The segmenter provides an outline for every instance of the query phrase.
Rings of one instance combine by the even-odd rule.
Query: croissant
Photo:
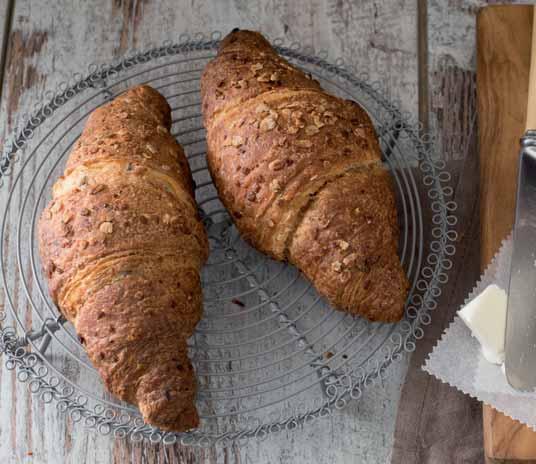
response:
[[[234,30],[221,43],[217,56],[206,65],[201,82],[203,119],[207,134],[209,168],[220,196],[242,236],[259,250],[278,260],[287,261],[298,267],[335,308],[376,321],[394,322],[402,317],[408,290],[408,281],[397,254],[399,233],[394,192],[389,173],[382,166],[379,143],[369,116],[357,103],[332,96],[322,90],[319,83],[280,57],[260,33]]]
[[[198,426],[198,414],[195,407],[196,381],[187,353],[187,342],[202,314],[202,296],[199,271],[208,256],[208,241],[197,211],[192,178],[184,152],[170,134],[171,110],[163,96],[149,86],[139,86],[129,90],[92,113],[80,137],[69,156],[64,173],[54,185],[52,199],[41,215],[38,229],[40,253],[51,296],[63,314],[74,326],[81,342],[109,391],[120,399],[138,406],[146,422],[164,430],[183,431]]]

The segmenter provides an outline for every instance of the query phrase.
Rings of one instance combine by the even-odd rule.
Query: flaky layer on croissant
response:
[[[248,31],[233,31],[222,42],[217,56],[206,66],[202,78],[202,108],[207,135],[209,168],[223,202],[229,210],[242,236],[260,250],[279,260],[287,260],[297,266],[335,307],[374,320],[392,322],[402,317],[409,284],[397,254],[399,232],[394,194],[389,175],[382,166],[378,140],[369,116],[357,103],[332,96],[323,91],[318,83],[280,57],[259,33]]]
[[[171,112],[166,100],[148,85],[131,89],[92,113],[67,162],[64,174],[53,186],[53,198],[42,214],[39,224],[40,254],[53,299],[67,319],[73,323],[81,341],[109,391],[121,399],[138,406],[146,422],[166,430],[182,431],[198,426],[198,415],[195,407],[196,381],[187,353],[187,342],[202,314],[202,296],[199,272],[208,255],[208,241],[195,204],[192,178],[184,152],[170,134]]]

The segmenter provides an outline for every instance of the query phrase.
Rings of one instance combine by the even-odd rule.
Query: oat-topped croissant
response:
[[[202,79],[202,99],[204,122],[207,132],[209,166],[223,203],[229,210],[242,236],[260,250],[279,260],[287,260],[298,267],[336,308],[379,321],[397,321],[402,317],[408,289],[408,282],[397,254],[399,234],[394,194],[389,174],[382,166],[379,144],[370,118],[357,103],[332,96],[323,91],[318,83],[283,59],[259,33],[235,30],[222,41],[218,54],[206,67]]]
[[[198,417],[194,404],[196,389],[195,375],[187,355],[186,341],[201,317],[202,299],[199,271],[208,255],[208,241],[196,209],[191,174],[183,151],[170,134],[171,112],[166,100],[148,85],[131,89],[92,113],[81,136],[70,155],[63,176],[54,184],[52,200],[42,214],[39,224],[40,254],[53,299],[67,319],[73,323],[81,341],[108,389],[119,398],[138,406],[146,421],[165,430],[182,431],[198,426]]]

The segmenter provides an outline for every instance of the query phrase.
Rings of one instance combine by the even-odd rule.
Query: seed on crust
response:
[[[270,111],[270,107],[264,103],[261,103],[256,107],[255,112],[258,114],[265,112],[269,112]]]
[[[285,130],[290,134],[295,134],[299,132],[300,128],[297,126],[290,126]]]
[[[103,184],[96,184],[98,185],[94,186],[90,193],[93,195],[97,194],[105,190],[106,186]]]
[[[320,116],[318,113],[314,113],[313,116],[313,121],[316,127],[320,129],[321,128],[325,125],[322,121]]]
[[[270,82],[270,76],[266,73],[263,74],[257,77],[257,81],[265,83]]]
[[[261,70],[264,67],[262,63],[256,63],[251,66],[251,70],[254,72]]]
[[[351,253],[343,259],[343,263],[345,266],[349,266],[355,262],[357,258],[357,254],[355,253]]]
[[[351,276],[351,272],[347,271],[349,270],[344,270],[346,271],[341,272],[339,276],[339,280],[343,283],[347,283],[350,280]]]
[[[298,140],[297,139],[294,143],[296,146],[304,148],[311,148],[313,144],[312,143],[310,140],[302,139]]]
[[[72,220],[74,217],[73,213],[69,212],[66,212],[62,218],[62,222],[66,224],[67,224],[72,221]]]
[[[281,186],[280,182],[276,179],[275,179],[270,183],[270,187],[273,192],[277,192],[276,193],[281,191]]]
[[[284,167],[285,163],[283,160],[275,160],[271,162],[270,162],[268,166],[270,170],[275,171],[281,170]]]
[[[58,202],[56,202],[51,206],[50,211],[55,214],[60,211],[61,211],[62,207],[63,207],[62,203]]]
[[[163,126],[162,125],[158,125],[157,128],[157,132],[163,135],[164,135],[168,134],[168,130]]]
[[[334,261],[331,266],[334,271],[337,272],[341,272],[342,268],[342,265],[340,261]]]
[[[343,251],[348,249],[349,247],[349,243],[343,240],[338,240],[335,242],[338,247]]]
[[[168,225],[173,223],[177,220],[176,216],[172,216],[166,213],[163,217],[162,220],[162,222],[166,225]]]
[[[317,134],[319,131],[318,127],[315,125],[310,125],[305,128],[305,134],[310,136],[313,135]]]
[[[232,137],[231,141],[231,145],[235,147],[240,147],[244,142],[244,138],[238,135],[236,135]]]
[[[157,153],[157,150],[152,144],[148,143],[146,144],[146,148],[150,153],[155,154]]]
[[[111,222],[107,221],[104,222],[99,225],[99,230],[103,233],[108,234],[112,234],[113,232],[113,225]]]
[[[360,138],[365,138],[367,134],[365,128],[361,127],[357,127],[353,129],[354,134]]]
[[[272,130],[276,127],[276,123],[275,119],[270,116],[268,116],[261,121],[259,127],[261,131],[266,132]]]

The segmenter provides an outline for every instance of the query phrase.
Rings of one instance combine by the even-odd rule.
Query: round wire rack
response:
[[[285,429],[292,429],[339,410],[384,376],[388,366],[405,352],[412,352],[430,319],[455,254],[455,203],[449,199],[452,193],[444,162],[432,157],[430,140],[421,137],[407,114],[380,94],[378,85],[344,67],[343,62],[329,63],[325,55],[274,41],[279,53],[314,76],[328,92],[357,101],[370,113],[380,138],[384,162],[392,174],[396,188],[401,233],[400,256],[411,283],[404,319],[396,324],[374,323],[331,309],[294,267],[268,259],[242,241],[218,198],[206,166],[204,129],[201,120],[199,81],[204,65],[215,55],[220,35],[181,37],[177,44],[168,43],[105,67],[91,66],[87,76],[75,75],[71,83],[62,83],[55,93],[46,93],[32,115],[25,118],[0,160],[0,185],[5,202],[0,213],[0,281],[4,302],[16,321],[16,327],[5,326],[1,329],[0,346],[8,369],[15,369],[19,380],[28,384],[30,390],[46,402],[54,402],[61,411],[104,434],[162,443],[208,446],[218,443],[226,445]],[[197,187],[196,195],[210,239],[211,255],[203,272],[204,316],[190,342],[190,354],[196,371],[199,388],[197,406],[202,420],[199,429],[186,433],[164,433],[144,423],[136,408],[108,395],[79,342],[72,326],[63,319],[48,296],[46,282],[41,274],[36,241],[36,220],[50,197],[52,183],[62,172],[65,161],[90,112],[132,85],[148,83],[164,95],[172,107],[173,133],[186,151]]]

